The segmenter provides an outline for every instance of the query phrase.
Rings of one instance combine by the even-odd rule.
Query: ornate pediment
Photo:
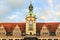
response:
[[[41,30],[42,31],[46,32],[45,31],[47,32],[48,30],[46,26],[44,24]]]
[[[13,31],[13,36],[20,36],[21,35],[21,31],[18,25],[17,24]]]
[[[55,34],[57,35],[55,36],[60,36],[60,23],[57,28]]]
[[[41,37],[42,36],[49,36],[49,31],[45,25],[44,24],[40,32]]]
[[[6,31],[3,25],[1,25],[0,28],[0,36],[5,36],[6,35]]]

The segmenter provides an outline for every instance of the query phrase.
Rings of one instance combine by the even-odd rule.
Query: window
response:
[[[1,40],[5,40],[7,39],[3,39]]]
[[[46,35],[49,33],[42,33]]]
[[[43,28],[43,30],[46,30],[46,28]]]
[[[57,40],[59,39],[55,39],[53,40]]]
[[[29,23],[29,30],[32,30],[33,24],[33,22],[31,20]]]
[[[25,34],[27,33],[22,33],[23,36],[27,35]]]
[[[47,39],[43,39],[41,40],[45,40]]]
[[[30,35],[32,35],[32,32],[30,32]]]
[[[53,39],[49,39],[47,40],[51,40]]]
[[[37,36],[41,35],[39,34],[41,33],[36,33]]]
[[[29,24],[30,27],[34,26],[33,25],[32,21],[30,21]]]
[[[20,39],[23,40],[25,39]]]
[[[12,40],[14,39],[10,39],[8,40]]]
[[[40,40],[42,39],[37,39]]]
[[[43,36],[47,36],[49,34],[47,33],[43,33],[42,32]]]
[[[50,35],[53,36],[56,34],[54,32],[50,32]]]
[[[16,39],[14,40],[18,40],[20,39]]]

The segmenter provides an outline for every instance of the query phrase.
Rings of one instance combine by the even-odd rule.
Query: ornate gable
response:
[[[49,36],[49,31],[45,25],[43,25],[43,26],[40,33],[41,36]]]
[[[21,31],[18,25],[17,24],[13,31],[13,36],[21,36]]]
[[[5,30],[3,25],[1,25],[0,30],[0,36],[5,36],[6,34],[6,30]]]
[[[60,23],[57,28],[55,34],[57,35],[55,36],[60,36]]]

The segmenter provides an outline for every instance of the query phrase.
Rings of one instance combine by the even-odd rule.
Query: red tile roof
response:
[[[60,23],[37,23],[37,25],[36,26],[40,29],[36,30],[39,32],[42,28],[44,24],[48,29],[49,31],[54,32],[55,32],[57,28]]]
[[[2,24],[8,33],[9,32],[13,31],[13,30],[16,26],[18,24],[18,25],[23,33],[24,32],[25,32],[26,23],[5,23],[0,23],[0,27]],[[56,29],[60,23],[36,23],[37,29],[38,27],[37,32],[41,32],[39,31],[41,30],[43,25],[47,25],[46,26],[48,29],[49,30],[52,32],[55,32],[56,30]]]

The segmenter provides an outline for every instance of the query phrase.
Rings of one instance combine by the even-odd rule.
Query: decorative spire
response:
[[[30,17],[36,17],[36,16],[33,12],[33,7],[32,2],[31,0],[29,7],[29,11],[27,15],[25,16]]]
[[[32,11],[33,9],[32,2],[30,2],[29,11]]]

